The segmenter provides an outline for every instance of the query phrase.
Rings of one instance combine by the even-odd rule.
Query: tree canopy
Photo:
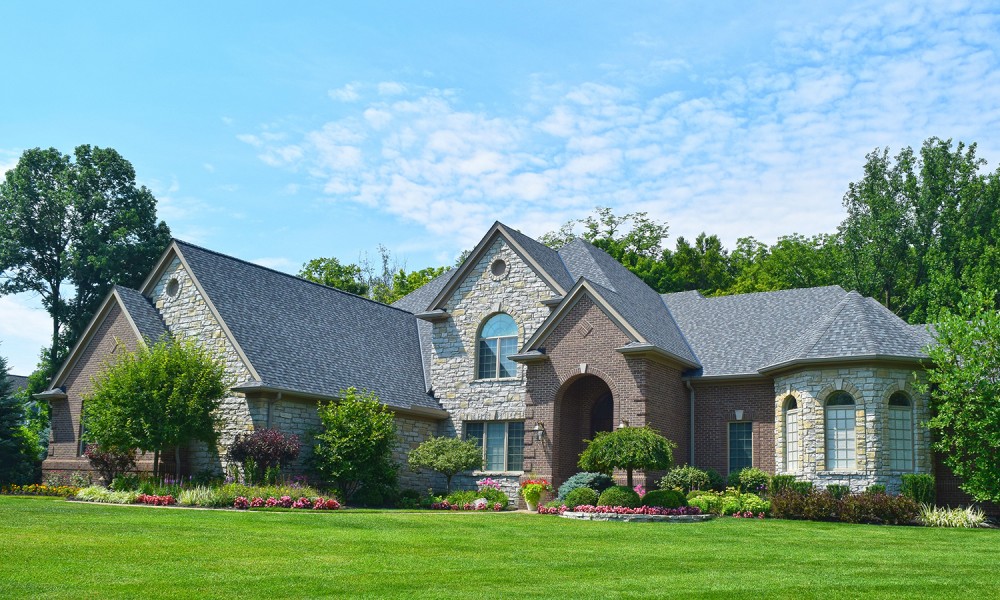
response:
[[[416,271],[407,272],[383,245],[378,245],[379,259],[378,265],[373,264],[366,254],[362,256],[358,264],[344,264],[334,257],[313,259],[304,264],[298,275],[303,278],[386,304],[392,303],[427,283],[449,269],[445,267],[431,267]]]
[[[483,450],[475,440],[464,440],[453,437],[441,437],[431,436],[410,452],[408,456],[408,464],[415,473],[426,468],[442,473],[446,476],[447,491],[450,492],[451,480],[455,474],[465,471],[482,468],[483,464]]]
[[[86,441],[97,443],[102,450],[119,452],[135,449],[154,452],[154,471],[159,472],[159,458],[165,450],[173,448],[178,458],[180,448],[196,440],[212,445],[218,437],[216,412],[228,388],[224,366],[206,350],[189,341],[164,339],[150,345],[142,345],[134,352],[121,353],[94,378],[94,391],[83,399],[83,415]]]
[[[630,489],[633,485],[633,470],[639,469],[650,470],[669,469],[673,463],[672,450],[677,446],[647,425],[642,427],[623,427],[610,432],[599,432],[580,455],[579,465],[582,470],[610,474],[615,469],[624,469],[627,474],[627,484]]]
[[[13,384],[9,377],[6,358],[0,355],[0,484],[22,484],[31,482],[34,477],[35,463],[37,459],[37,448],[32,442],[24,425],[25,418],[24,407],[21,400],[13,394]]]
[[[48,364],[56,367],[91,318],[99,303],[115,283],[135,288],[141,283],[171,238],[166,223],[156,220],[156,200],[146,187],[137,185],[133,166],[113,149],[80,145],[71,157],[53,148],[26,150],[0,184],[0,295],[29,291],[37,293],[52,319],[52,342]]]
[[[1000,502],[1000,378],[1000,313],[994,307],[994,293],[973,292],[964,296],[955,310],[943,310],[935,322],[934,333],[937,343],[929,349],[931,364],[927,371],[928,384],[923,387],[931,393],[933,414],[928,424],[936,434],[935,449],[941,452],[945,463],[962,481],[961,488],[978,501]]]

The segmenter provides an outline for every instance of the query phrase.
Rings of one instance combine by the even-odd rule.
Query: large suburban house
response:
[[[349,385],[373,391],[395,414],[400,441],[396,460],[405,466],[405,453],[432,434],[478,439],[484,451],[484,468],[464,481],[487,474],[514,489],[527,472],[543,476],[557,484],[574,474],[586,439],[615,427],[650,425],[677,444],[674,461],[728,473],[750,465],[824,485],[843,484],[858,492],[876,483],[898,490],[901,474],[939,471],[929,445],[927,396],[916,387],[931,338],[924,326],[908,325],[876,301],[836,286],[708,298],[695,291],[660,295],[602,251],[579,238],[556,251],[499,222],[494,224],[462,264],[389,306],[175,240],[140,289],[114,288],[44,395],[52,404],[52,433],[45,473],[88,469],[81,447],[81,412],[94,374],[118,352],[167,334],[195,339],[223,359],[233,385],[221,408],[222,428],[218,447],[187,448],[183,468],[189,472],[226,468],[226,449],[238,433],[266,426],[305,436],[318,425],[316,402],[336,399]],[[400,486],[422,490],[442,484],[430,473],[410,473],[403,467]],[[940,494],[955,492],[955,480],[939,475]]]

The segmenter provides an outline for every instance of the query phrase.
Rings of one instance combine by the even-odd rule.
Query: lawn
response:
[[[341,511],[328,513],[212,511],[73,503],[51,498],[0,497],[0,598],[128,597],[133,598],[247,598],[359,596],[374,597],[519,597],[595,598],[616,597],[948,597],[983,598],[1000,596],[1000,531],[891,527],[727,518],[699,524],[581,522],[521,513],[461,513]]]

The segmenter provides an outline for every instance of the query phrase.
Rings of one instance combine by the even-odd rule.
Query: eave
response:
[[[333,401],[342,400],[343,396],[317,394],[280,386],[271,385],[256,381],[249,381],[238,384],[229,389],[235,392],[246,394],[281,394],[309,400],[324,401]],[[383,402],[393,413],[438,419],[447,419],[450,415],[447,410],[424,407],[402,407]]]

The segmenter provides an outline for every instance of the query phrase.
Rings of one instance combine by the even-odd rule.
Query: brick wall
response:
[[[526,470],[532,470],[558,484],[579,470],[576,460],[583,449],[582,439],[590,435],[590,412],[596,400],[609,390],[614,402],[613,427],[625,420],[632,426],[642,426],[648,422],[668,437],[676,436],[679,447],[677,457],[684,461],[687,455],[687,397],[677,368],[651,362],[643,358],[627,358],[615,350],[631,341],[588,296],[583,296],[565,315],[545,341],[547,360],[528,364],[525,454]],[[531,432],[540,422],[548,433],[540,442]],[[636,482],[644,482],[645,475],[635,474]]]
[[[51,402],[51,430],[48,449],[48,456],[43,463],[43,477],[68,477],[73,471],[91,471],[89,461],[79,455],[80,417],[84,397],[93,390],[92,380],[117,353],[136,350],[138,339],[119,305],[115,301],[103,320],[96,325],[97,329],[68,372],[63,382],[68,398]],[[151,457],[140,464],[145,468],[151,469]]]
[[[742,382],[715,383],[693,380],[692,385],[695,390],[695,448],[694,465],[703,468],[713,468],[725,477],[729,473],[728,436],[729,423],[737,421],[735,411],[743,410],[742,420],[753,423],[752,430],[753,466],[774,473],[774,426],[773,419],[774,385],[771,378],[759,380]]]

